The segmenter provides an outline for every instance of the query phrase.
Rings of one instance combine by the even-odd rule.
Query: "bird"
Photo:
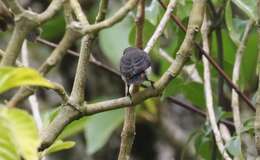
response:
[[[142,84],[145,80],[150,81],[153,88],[153,81],[149,80],[147,77],[147,72],[151,66],[151,60],[147,53],[141,49],[133,47],[128,47],[123,51],[123,55],[120,60],[120,71],[122,79],[125,81],[127,88],[127,93],[129,96],[129,91],[128,89],[130,85],[138,85]]]

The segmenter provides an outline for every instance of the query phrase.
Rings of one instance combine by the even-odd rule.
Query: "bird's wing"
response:
[[[149,56],[144,52],[141,52],[143,53],[139,55],[141,56],[134,57],[132,60],[132,65],[134,69],[134,75],[135,75],[139,74],[143,72],[148,68],[151,66],[151,61]]]
[[[128,79],[129,78],[133,76],[134,76],[134,69],[132,64],[131,59],[130,59],[127,57],[123,56],[121,59],[120,64],[120,71],[122,75]]]

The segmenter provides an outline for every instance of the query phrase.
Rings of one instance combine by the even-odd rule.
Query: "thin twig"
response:
[[[81,45],[78,63],[75,77],[71,94],[70,99],[70,101],[74,104],[75,104],[79,105],[83,103],[85,98],[85,88],[87,77],[87,70],[90,54],[92,43],[93,39],[91,34],[88,34],[83,37],[81,41]],[[73,10],[77,18],[83,26],[88,25],[90,25],[89,24],[88,20],[83,11],[78,1],[79,0],[70,0],[70,3]]]
[[[209,0],[208,3],[210,8],[212,12],[213,17],[212,22],[215,24],[211,24],[214,26],[216,36],[217,44],[217,62],[218,64],[221,68],[222,69],[224,68],[223,49],[223,42],[222,35],[221,26],[223,19],[221,15],[221,9],[218,13],[216,10],[214,6],[214,5],[211,0]],[[223,91],[224,80],[221,74],[219,72],[218,77],[218,105],[225,107],[224,104],[224,89]]]
[[[42,75],[46,75],[57,63],[61,61],[61,60],[67,52],[66,52],[75,41],[79,38],[91,32],[97,32],[102,29],[109,27],[110,27],[115,24],[122,20],[127,14],[135,5],[137,1],[138,0],[129,0],[126,4],[119,9],[113,16],[107,19],[96,24],[91,25],[87,26],[83,26],[79,25],[78,23],[72,23],[68,26],[63,38],[59,44],[58,47],[55,48],[52,53],[47,59],[41,66],[39,69],[39,71]],[[17,104],[19,102],[23,100],[33,93],[32,91],[33,89],[31,86],[30,89],[22,88],[16,93],[8,103],[7,105],[9,106],[13,106]],[[82,27],[86,28],[86,32],[83,32],[83,31]]]
[[[40,115],[39,106],[39,105],[36,94],[31,95],[28,99],[30,104],[30,106],[31,110],[34,118],[35,119],[38,130],[40,130],[42,127],[42,120]],[[22,47],[21,53],[22,61],[24,66],[29,67],[29,58],[28,51],[27,40],[25,40]]]
[[[176,60],[161,77],[159,80],[154,83],[154,88],[150,87],[134,94],[130,98],[129,96],[95,103],[91,104],[85,104],[80,107],[81,114],[75,111],[70,107],[65,107],[61,110],[57,116],[48,126],[42,133],[42,143],[40,149],[41,150],[47,147],[53,143],[56,138],[66,125],[72,121],[85,115],[89,115],[106,111],[124,107],[133,106],[142,102],[146,99],[152,97],[159,96],[172,79],[176,77],[180,72],[185,63],[191,54],[192,48],[191,46],[194,44],[195,37],[197,32],[198,32],[202,22],[205,8],[205,0],[194,0],[191,12],[188,26],[187,33],[183,42],[180,48],[177,53]]]
[[[5,4],[7,6],[10,8],[11,8],[12,12],[17,15],[23,13],[24,11],[24,10],[17,0],[2,0]]]
[[[232,80],[234,84],[238,86],[239,77],[240,73],[240,69],[243,55],[244,53],[245,47],[249,34],[251,28],[253,24],[253,21],[249,21],[246,27],[239,45],[237,50],[234,64],[233,71]],[[237,94],[234,90],[232,90],[231,107],[232,105],[234,123],[235,125],[236,133],[239,137],[240,134],[240,131],[242,127],[240,116],[239,105],[239,98]]]
[[[67,0],[52,0],[50,4],[46,10],[40,14],[37,15],[37,20],[40,24],[46,21],[51,18],[60,10],[62,6]]]
[[[220,66],[216,63],[214,59],[209,56],[200,46],[199,44],[195,43],[195,47],[199,50],[202,55],[204,55],[213,66],[223,77],[226,81],[229,86],[235,90],[238,94],[247,104],[253,111],[255,111],[255,107],[254,106],[246,95],[244,95],[230,79]],[[176,16],[172,15],[171,18],[181,29],[182,31],[186,32],[187,29],[186,28]],[[158,0],[158,3],[159,1],[161,5],[165,10],[165,6],[161,0]]]
[[[193,106],[189,104],[184,103],[174,97],[170,96],[171,97],[167,97],[167,101],[168,100],[173,103],[178,105],[179,106],[191,111],[192,112],[197,114],[205,118],[207,118],[207,114],[203,111],[199,109],[198,108],[198,107]],[[219,120],[220,122],[233,128],[234,126],[234,125],[231,121],[225,120]]]
[[[76,16],[79,21],[83,26],[88,25],[89,25],[89,23],[86,16],[83,11],[81,7],[79,2],[77,1],[79,0],[70,0],[70,3],[71,7],[73,10]]]
[[[208,113],[208,117],[213,131],[217,146],[218,146],[219,151],[225,160],[231,160],[231,159],[225,149],[225,146],[223,141],[217,124],[215,115],[214,110],[213,103],[213,99],[210,75],[210,68],[208,60],[206,59],[204,55],[203,55],[202,59],[204,68],[204,72],[203,76],[204,82],[204,92],[206,100],[206,105]],[[203,42],[203,48],[208,54],[209,52],[209,38],[208,40],[209,32],[209,26],[206,13],[204,15],[204,20],[201,29],[202,38]]]
[[[171,0],[167,8],[165,13],[162,18],[160,22],[152,36],[147,43],[146,46],[144,50],[147,53],[149,53],[156,42],[161,35],[163,31],[166,26],[167,23],[170,18],[171,14],[173,10],[176,5],[177,0]]]
[[[126,16],[129,11],[133,9],[138,1],[139,0],[130,0],[122,7],[111,17],[105,20],[95,24],[87,26],[84,26],[84,27],[81,32],[84,34],[86,34],[104,29],[108,27],[110,27],[116,23],[120,21]]]
[[[129,160],[130,158],[132,147],[134,141],[135,135],[135,120],[136,122],[135,108],[132,106],[130,107],[125,108],[125,112],[123,129],[121,133],[121,142],[120,149],[118,157],[118,160]],[[139,0],[139,2],[137,7],[136,20],[135,18],[136,26],[136,40],[135,38],[136,47],[140,48],[144,47],[142,46],[143,42],[143,31],[145,15],[144,8],[145,10],[145,1],[143,0]],[[132,85],[133,89],[130,94],[134,94],[139,91],[139,86],[135,85]],[[128,89],[130,88],[126,87],[126,95],[127,97]]]
[[[91,63],[112,73],[120,77],[121,76],[119,72],[120,71],[118,71],[107,65],[99,61],[91,54],[90,59],[90,63]],[[52,48],[56,48],[58,45],[54,43],[41,38],[37,38],[37,40],[36,40],[38,43],[46,45]],[[79,53],[69,49],[68,48],[67,52],[72,55],[78,57],[79,57]]]

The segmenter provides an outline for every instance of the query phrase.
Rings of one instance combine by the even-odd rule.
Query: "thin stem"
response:
[[[118,160],[129,160],[130,158],[132,148],[133,142],[134,144],[135,132],[135,123],[136,119],[135,112],[135,108],[133,107],[126,107],[125,110],[124,122],[123,129],[121,135],[121,142],[120,149],[119,153]],[[136,47],[140,48],[144,47],[142,46],[143,42],[143,28],[145,16],[144,12],[145,4],[144,0],[140,0],[137,7],[136,22]],[[133,89],[130,94],[134,94],[139,91],[139,86],[133,85]],[[127,90],[130,89],[127,87],[125,93],[126,91],[126,97],[128,92]]]
[[[5,52],[6,53],[2,59],[1,62],[0,66],[11,66],[15,63],[21,48],[24,40],[26,36],[29,32],[30,29],[26,26],[24,28],[21,24],[19,25],[15,25],[15,26],[11,39],[8,44],[7,48]]]
[[[172,97],[167,97],[167,101],[168,100],[173,103],[178,105],[179,106],[188,110],[201,116],[205,118],[207,118],[207,114],[203,111],[199,109],[198,108],[198,107],[193,106],[189,104],[184,103],[179,100],[178,99],[171,96]],[[231,122],[226,120],[220,120],[220,122],[233,128],[234,126],[235,125]]]
[[[17,15],[23,13],[25,11],[22,7],[17,0],[2,0],[5,4],[7,6],[12,9],[12,12]]]
[[[215,8],[211,0],[209,0],[208,3],[213,15],[213,20],[211,21],[217,22],[215,26],[215,24],[213,24],[215,27],[215,31],[217,42],[217,62],[221,69],[225,68],[224,67],[223,62],[223,43],[221,27],[221,23],[220,23],[222,20],[223,19],[221,15],[221,11],[217,13]],[[224,104],[224,93],[223,88],[224,84],[224,80],[221,74],[219,72],[218,77],[218,104],[223,107],[225,107]]]
[[[73,10],[77,18],[83,26],[88,25],[89,25],[89,23],[86,16],[85,15],[78,1],[79,0],[70,0],[70,3]]]
[[[202,23],[205,7],[205,0],[194,0],[191,12],[188,26],[187,33],[183,42],[180,48],[177,53],[176,62],[172,64],[159,80],[155,82],[154,87],[150,87],[134,94],[130,98],[129,96],[95,103],[91,104],[85,104],[80,107],[81,114],[74,110],[70,107],[65,107],[51,123],[42,133],[42,143],[40,148],[43,149],[47,147],[53,143],[56,138],[66,125],[76,118],[79,118],[86,115],[89,115],[106,111],[124,107],[133,106],[142,102],[147,99],[152,97],[159,96],[162,92],[165,87],[169,84],[169,82],[179,74],[184,64],[188,59],[191,54],[192,48],[191,46],[194,44],[195,37]]]
[[[35,121],[38,129],[39,131],[42,127],[42,120],[41,118],[39,109],[39,105],[36,94],[32,95],[28,98],[30,105],[31,110]],[[29,67],[29,58],[28,51],[27,40],[25,40],[22,47],[21,53],[22,61],[24,66]]]
[[[213,66],[223,77],[226,81],[229,86],[235,90],[238,94],[246,103],[253,111],[255,111],[255,107],[254,106],[250,101],[247,96],[244,95],[236,86],[223,70],[215,61],[215,60],[208,55],[200,46],[199,44],[195,43],[196,48],[199,50],[202,55],[204,55]],[[187,29],[186,28],[176,16],[172,15],[171,18],[181,29],[182,31],[186,32]],[[163,4],[161,0],[158,0],[163,8],[165,9],[165,5]]]
[[[51,3],[45,11],[38,15],[37,16],[37,20],[41,23],[42,23],[53,17],[60,9],[65,2],[67,0],[52,0]]]
[[[177,0],[171,0],[168,6],[167,7],[166,11],[160,22],[152,36],[147,43],[146,46],[144,50],[147,53],[149,53],[154,45],[155,45],[156,42],[161,35],[166,26],[167,23],[170,18],[170,16],[173,10],[176,5]]]
[[[75,77],[71,94],[70,99],[74,104],[81,104],[84,102],[85,96],[85,88],[87,77],[87,69],[90,56],[90,53],[93,39],[91,35],[89,34],[83,37],[81,41],[81,46],[77,68]],[[89,25],[89,23],[78,1],[79,0],[70,0],[71,4],[71,6],[77,18],[83,26],[84,25]]]
[[[91,63],[112,73],[115,74],[115,75],[120,77],[121,76],[119,72],[120,71],[118,71],[107,65],[99,61],[91,54],[90,57],[90,63]],[[37,38],[36,42],[37,40],[37,42],[48,46],[52,48],[56,48],[58,45],[54,43],[41,38]],[[68,48],[67,52],[72,55],[78,57],[79,57],[79,53],[69,49]]]
[[[73,43],[78,37],[79,36],[72,28],[68,28],[65,33],[64,37],[63,38],[59,44],[58,47],[56,47],[52,53],[47,59],[41,66],[38,70],[42,75],[46,75],[49,71],[51,69],[60,61],[67,52],[66,51]],[[16,106],[18,103],[26,98],[34,92],[36,87],[23,87],[18,90],[18,91],[7,104],[7,106],[11,107],[12,106]]]
[[[204,75],[203,73],[204,81],[204,92],[206,100],[206,108],[207,106],[209,120],[212,128],[219,151],[225,160],[231,160],[231,159],[225,149],[225,146],[223,141],[217,124],[215,115],[214,110],[213,103],[213,99],[210,75],[210,68],[208,60],[207,60],[204,55],[202,58],[204,69]],[[203,24],[201,29],[203,44],[203,48],[208,54],[209,52],[209,41],[208,37],[209,33],[209,26],[206,13],[205,12]]]
[[[133,9],[138,1],[139,0],[130,0],[122,7],[111,17],[105,20],[95,24],[87,26],[84,26],[83,30],[82,28],[82,33],[85,34],[93,32],[98,31],[105,28],[110,27],[116,23],[120,21],[126,16],[129,11]]]
[[[232,80],[234,84],[238,86],[239,77],[240,73],[240,69],[243,55],[244,55],[245,46],[249,35],[249,32],[253,24],[253,21],[249,21],[246,27],[239,45],[237,50],[234,64],[233,71]],[[231,104],[233,112],[233,116],[236,132],[236,133],[239,137],[240,134],[240,131],[242,127],[240,116],[239,107],[239,98],[237,93],[236,93],[233,88],[232,93]]]

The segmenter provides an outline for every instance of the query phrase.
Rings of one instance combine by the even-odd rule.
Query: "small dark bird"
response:
[[[140,85],[141,84],[146,80],[148,80],[149,81],[146,75],[146,72],[149,67],[151,67],[151,62],[150,58],[147,53],[142,50],[138,48],[130,47],[129,47],[124,50],[124,51],[120,61],[120,70],[122,77],[122,78],[126,83],[128,86],[132,84],[136,85]],[[153,83],[150,81],[152,84],[153,87]]]

